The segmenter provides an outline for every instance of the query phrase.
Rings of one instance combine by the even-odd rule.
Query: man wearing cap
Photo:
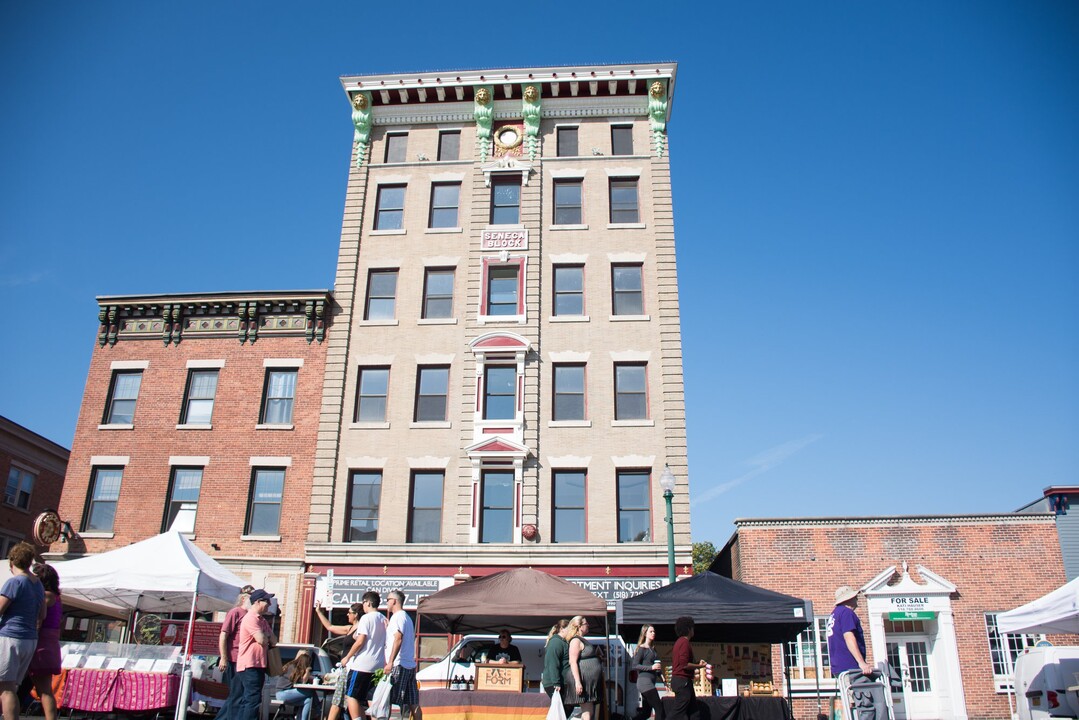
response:
[[[240,625],[249,608],[249,597],[254,589],[252,585],[245,585],[241,590],[235,606],[227,612],[219,637],[219,665],[224,671],[222,681],[229,689],[228,695],[216,716],[217,720],[228,720],[230,712],[235,712],[242,694],[241,684],[236,680],[236,665],[239,648],[239,631]]]
[[[858,591],[850,586],[845,585],[838,588],[835,593],[835,606],[827,624],[827,640],[832,677],[837,677],[842,671],[859,670],[865,675],[871,674],[873,669],[866,659],[866,646],[862,626],[859,618],[854,611],[857,607],[857,599]]]
[[[241,623],[239,634],[239,648],[237,664],[237,678],[242,688],[242,696],[234,714],[234,720],[258,720],[262,698],[262,691],[266,676],[268,650],[277,645],[277,639],[263,615],[268,614],[274,595],[263,589],[256,589],[249,595],[250,608]]]

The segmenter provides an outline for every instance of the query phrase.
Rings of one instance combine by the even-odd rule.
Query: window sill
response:
[[[643,322],[650,321],[650,315],[612,315],[609,317],[609,321],[614,322]]]
[[[428,228],[425,230],[425,234],[445,234],[462,233],[463,229],[460,227],[455,227],[451,228]]]
[[[414,421],[410,423],[410,429],[448,429],[452,427],[452,422],[448,421]]]
[[[241,535],[240,540],[242,541],[265,542],[281,542],[281,535]]]
[[[400,323],[397,319],[390,319],[388,320],[361,320],[358,324],[362,326],[396,326]]]
[[[586,315],[579,316],[549,316],[549,322],[558,323],[590,322],[590,316]]]
[[[548,427],[555,428],[590,428],[593,423],[589,420],[564,420],[560,421],[552,420],[548,422]]]
[[[79,532],[77,537],[88,539],[114,539],[114,532]]]
[[[257,424],[255,428],[257,430],[283,430],[290,431],[294,429],[294,424]]]
[[[406,229],[383,229],[382,230],[374,229],[370,231],[369,235],[374,236],[387,235],[403,235],[407,234]]]
[[[611,420],[611,427],[654,427],[655,423],[654,420],[646,419],[635,419],[631,420]]]
[[[646,224],[642,223],[609,223],[606,229],[646,229]]]
[[[189,424],[176,424],[176,430],[212,430],[212,424],[208,423],[191,423]]]
[[[485,229],[492,230],[500,230],[504,231],[509,230],[526,230],[525,226],[521,223],[501,224],[496,224],[490,223],[485,226]]]
[[[560,224],[558,225],[550,225],[547,230],[554,231],[563,231],[584,230],[588,230],[589,226],[586,224]]]
[[[107,424],[102,424],[98,425],[98,430],[133,430],[134,428],[133,423],[109,423]]]
[[[349,429],[390,429],[390,422],[354,422],[349,424]]]
[[[524,324],[526,321],[526,317],[522,315],[506,316],[490,316],[480,315],[477,319],[478,324],[482,325],[493,324]]]
[[[456,318],[422,318],[417,320],[417,325],[456,325],[458,321]]]

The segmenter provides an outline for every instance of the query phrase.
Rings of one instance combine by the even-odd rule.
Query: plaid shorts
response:
[[[347,707],[347,683],[350,673],[346,668],[338,668],[338,676],[332,700],[333,706]]]
[[[419,696],[416,678],[416,668],[405,668],[397,664],[391,671],[391,679],[392,685],[390,693],[390,702],[400,706],[419,707]]]

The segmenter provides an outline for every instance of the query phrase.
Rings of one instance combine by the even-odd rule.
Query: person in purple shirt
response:
[[[874,671],[866,658],[866,646],[861,621],[854,611],[857,607],[858,590],[844,584],[835,591],[835,607],[827,623],[827,642],[832,676],[836,677],[842,672],[860,669],[863,675],[869,675]]]

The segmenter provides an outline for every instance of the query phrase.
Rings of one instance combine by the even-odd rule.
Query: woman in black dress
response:
[[[591,643],[584,637],[588,631],[589,625],[587,619],[577,615],[571,620],[565,634],[569,644],[569,663],[570,675],[565,678],[564,686],[566,696],[564,700],[566,704],[580,705],[581,711],[580,720],[593,720],[595,704],[601,700],[603,668],[596,646]]]

